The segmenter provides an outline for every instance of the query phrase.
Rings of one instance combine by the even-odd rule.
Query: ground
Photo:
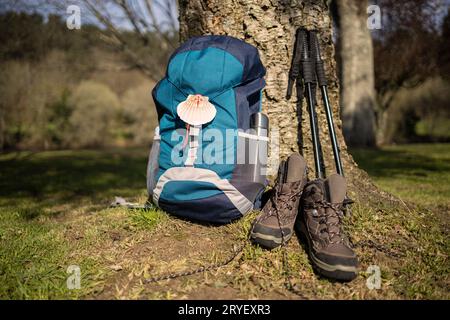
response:
[[[360,276],[351,283],[331,282],[316,275],[300,242],[294,237],[286,247],[287,265],[282,263],[283,249],[268,251],[246,242],[248,230],[256,212],[233,224],[226,226],[209,226],[176,219],[159,210],[132,210],[108,207],[116,194],[136,202],[145,202],[145,172],[147,149],[125,149],[102,151],[68,151],[7,153],[0,156],[0,299],[184,299],[229,299],[233,298],[308,299],[320,298],[367,299],[450,299],[449,267],[450,151],[450,144],[394,146],[377,150],[352,150],[357,163],[369,173],[376,185],[396,196],[397,200],[370,201],[358,200],[344,222],[360,258]],[[245,245],[243,252],[230,264],[213,271],[152,284],[145,283],[145,279],[170,272],[183,271],[225,260],[232,253],[234,245]],[[66,280],[73,274],[67,272],[70,265],[80,266],[82,288],[69,291]],[[373,264],[381,269],[381,288],[370,290],[366,282],[373,275],[368,269]],[[300,295],[286,289],[286,269],[296,290]]]

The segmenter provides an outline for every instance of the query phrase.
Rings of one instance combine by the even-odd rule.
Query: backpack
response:
[[[149,198],[156,206],[171,214],[189,219],[222,224],[231,222],[245,215],[255,208],[259,208],[261,196],[267,184],[264,172],[254,174],[257,165],[248,160],[255,152],[261,154],[261,158],[267,157],[267,133],[258,135],[251,131],[252,119],[261,112],[261,94],[265,84],[264,77],[266,72],[255,47],[233,37],[209,35],[189,39],[174,52],[169,60],[165,77],[157,83],[152,92],[153,99],[157,110],[159,127],[155,133],[147,171],[147,182]]]

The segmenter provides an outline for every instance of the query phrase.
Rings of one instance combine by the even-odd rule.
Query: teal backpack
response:
[[[159,125],[150,154],[147,172],[147,183],[149,198],[154,204],[171,214],[190,219],[216,223],[228,223],[243,216],[255,208],[259,208],[261,196],[267,184],[265,174],[267,157],[268,129],[267,117],[261,114],[261,97],[264,86],[265,69],[254,46],[232,37],[211,35],[191,38],[179,47],[170,58],[165,77],[157,83],[152,93],[158,115]]]

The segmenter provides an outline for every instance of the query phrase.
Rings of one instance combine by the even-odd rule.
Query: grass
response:
[[[300,298],[286,290],[281,249],[267,251],[246,242],[248,231],[256,212],[230,225],[218,227],[196,224],[174,218],[158,210],[128,210],[121,208],[109,208],[109,204],[117,194],[135,202],[145,202],[145,170],[147,150],[137,149],[119,149],[106,151],[63,151],[32,153],[8,153],[0,156],[0,299],[111,299],[255,298],[292,299]],[[400,197],[408,203],[407,207],[384,203],[369,207],[367,203],[355,203],[352,216],[346,217],[346,227],[354,242],[370,239],[388,249],[402,254],[402,258],[394,258],[367,246],[356,247],[361,267],[360,277],[348,284],[335,283],[319,277],[315,274],[300,242],[293,238],[286,249],[292,281],[306,298],[378,299],[383,298],[405,299],[450,298],[449,264],[448,217],[450,205],[450,144],[387,147],[380,150],[356,150],[352,152],[360,166],[367,170],[378,186]],[[144,284],[143,279],[169,272],[189,270],[210,263],[223,261],[236,243],[246,243],[243,252],[228,266],[206,273],[153,284]],[[371,275],[364,271],[371,265],[379,265],[382,276],[382,290],[368,290],[365,280]],[[81,271],[81,288],[73,291],[67,288],[68,268],[71,264],[79,266]]]
[[[146,194],[142,188],[142,179],[145,179],[145,150],[115,150],[107,152],[89,151],[61,151],[53,152],[9,154],[0,157],[0,231],[0,298],[38,299],[55,298],[77,298],[84,295],[93,294],[99,290],[98,283],[110,275],[112,270],[105,262],[114,259],[114,243],[120,238],[136,229],[137,235],[163,221],[165,216],[158,211],[130,213],[123,209],[107,209],[116,194],[134,198]],[[67,290],[66,281],[69,275],[66,271],[70,265],[79,265],[82,271],[82,290]],[[109,261],[109,265],[115,265],[117,261]]]
[[[389,146],[379,150],[353,150],[352,154],[357,162],[373,179],[376,184],[382,189],[400,197],[404,200],[427,206],[442,205],[450,206],[450,144],[413,144],[411,145]]]

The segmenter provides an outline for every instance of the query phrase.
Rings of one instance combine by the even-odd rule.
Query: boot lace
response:
[[[281,191],[276,189],[273,196],[268,200],[272,202],[272,205],[267,216],[268,217],[275,215],[278,215],[279,219],[284,222],[292,217],[296,213],[292,210],[294,209],[294,205],[297,199],[301,196],[302,190],[300,187],[301,181],[293,182],[290,192]]]
[[[318,228],[320,233],[321,237],[327,238],[329,244],[341,243],[345,241],[345,237],[342,231],[342,221],[344,217],[344,212],[343,214],[344,207],[342,203],[331,203],[325,200],[321,200],[310,203],[305,206],[306,209],[312,209],[312,215],[319,223],[320,227]],[[318,209],[323,209],[321,214],[320,214]],[[332,210],[325,210],[330,209]]]

